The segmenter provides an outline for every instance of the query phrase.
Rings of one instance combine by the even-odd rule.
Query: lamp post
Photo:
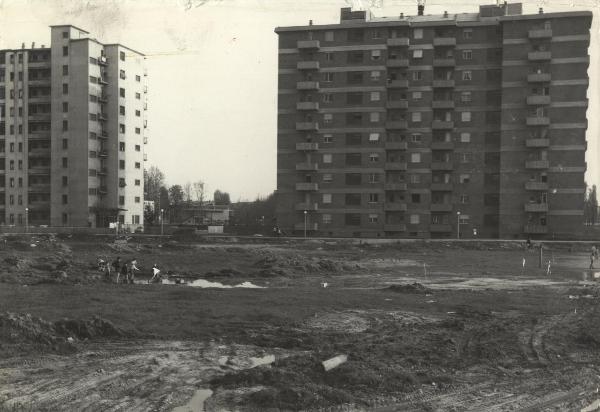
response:
[[[307,210],[304,210],[304,238],[308,237],[307,236]]]
[[[27,206],[25,209],[25,219],[26,233],[28,233],[28,215],[29,209]]]
[[[160,216],[161,226],[161,237],[164,233],[164,209],[161,208],[160,210],[161,214]]]
[[[460,211],[457,211],[457,239],[460,239],[460,215],[461,215]]]

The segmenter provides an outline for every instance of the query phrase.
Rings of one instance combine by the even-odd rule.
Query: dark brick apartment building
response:
[[[586,118],[591,12],[582,11],[523,15],[521,3],[481,6],[478,13],[424,15],[421,5],[416,16],[373,18],[367,12],[342,9],[340,24],[279,27],[279,67],[277,197],[277,222],[284,232],[320,236],[393,237],[433,238],[458,236],[492,238],[557,237],[578,232],[582,226],[587,122]]]

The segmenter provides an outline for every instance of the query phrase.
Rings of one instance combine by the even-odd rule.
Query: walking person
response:
[[[122,264],[121,259],[122,258],[118,257],[112,262],[112,266],[114,270],[117,275],[116,281],[117,285],[119,282],[122,268]]]
[[[595,252],[596,251],[592,251],[592,253],[590,255],[590,265],[589,270],[594,269],[593,264],[594,266]]]
[[[131,261],[127,262],[126,266],[125,264],[126,270],[126,283],[133,284],[134,282],[134,271],[140,271],[137,267],[137,261],[134,257]]]

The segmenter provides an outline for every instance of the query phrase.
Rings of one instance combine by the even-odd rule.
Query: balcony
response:
[[[319,108],[319,103],[317,102],[297,102],[296,106],[298,111],[308,110],[306,111],[318,110]]]
[[[450,203],[434,203],[430,205],[430,210],[433,212],[452,212],[454,206]]]
[[[97,117],[98,121],[107,121],[107,117],[106,114],[102,113],[97,113]]]
[[[455,122],[451,121],[433,120],[431,125],[432,129],[440,130],[441,129],[453,129],[454,127],[454,123]]]
[[[433,61],[433,66],[436,67],[452,67],[456,65],[456,62],[454,58],[434,58]]]
[[[103,139],[107,139],[109,136],[108,132],[106,130],[102,130],[99,136],[97,136]]]
[[[547,126],[551,123],[549,117],[543,116],[530,116],[526,118],[526,124],[529,126]]]
[[[50,148],[37,148],[33,149],[30,149],[28,153],[29,157],[50,157]]]
[[[318,230],[318,223],[315,223],[307,222],[306,225],[303,223],[297,223],[294,225],[294,229],[298,231],[302,231],[306,228],[307,231],[314,231]]]
[[[432,191],[453,191],[453,184],[451,183],[432,183],[430,189]]]
[[[528,53],[528,59],[531,61],[544,61],[551,60],[551,52],[549,51],[533,51]]]
[[[105,56],[102,56],[98,57],[97,61],[99,65],[106,66],[107,64],[107,58]]]
[[[434,150],[453,150],[454,148],[454,143],[450,141],[451,142],[443,141],[433,141],[431,144],[431,149]]]
[[[50,173],[50,169],[49,167],[37,166],[31,166],[33,167],[29,167],[28,172],[31,175],[49,175]]]
[[[108,101],[108,99],[106,95],[98,95],[97,98],[98,102],[103,103],[107,103]]]
[[[435,162],[435,161],[431,163],[431,170],[438,171],[440,171],[453,170],[453,163],[449,161],[445,162]]]
[[[397,58],[395,59],[388,59],[386,63],[387,67],[394,68],[408,67],[409,63],[408,59]]]
[[[107,186],[100,186],[98,189],[98,193],[101,194],[107,194]]]
[[[310,163],[304,162],[306,163],[300,163],[296,164],[296,170],[299,171],[317,171],[318,169],[318,164],[316,163]]]
[[[28,119],[31,122],[50,122],[51,118],[51,117],[50,113],[47,113],[43,114],[29,114]]]
[[[388,88],[408,88],[408,80],[403,79],[401,80],[388,80],[387,85]]]
[[[148,144],[148,138],[149,137],[145,136],[143,138],[143,144]]]
[[[454,88],[455,86],[455,81],[453,80],[433,80],[433,85],[432,83],[433,88]]]
[[[101,175],[103,176],[107,174],[108,170],[106,167],[103,167],[97,170],[97,175]]]
[[[405,232],[406,230],[406,226],[407,225],[398,223],[399,224],[386,224],[388,223],[384,224],[384,231],[389,232]]]
[[[530,161],[526,161],[525,165],[526,169],[548,169],[549,167],[549,161],[547,160],[528,160]]]
[[[299,40],[301,41],[297,41],[297,48],[301,50],[319,49],[320,47],[320,41],[318,40]]]
[[[296,125],[296,130],[301,131],[315,131],[319,129],[319,126],[317,122],[297,122]]]
[[[453,229],[452,225],[448,224],[440,224],[432,223],[429,228],[430,232],[435,233],[450,233],[454,230]]]
[[[534,82],[532,83],[541,82],[550,82],[551,80],[551,74],[549,73],[531,73],[533,74],[528,74],[528,82]]]
[[[49,86],[51,81],[51,79],[49,78],[39,78],[35,79],[29,79],[28,82],[27,82],[30,87],[35,86]]]
[[[50,193],[50,184],[49,182],[46,184],[33,184],[29,185],[28,190],[29,193]]]
[[[525,189],[531,191],[546,191],[550,188],[549,187],[547,182],[545,182],[529,181],[525,183]]]
[[[108,151],[106,150],[102,150],[98,152],[98,156],[104,158],[108,157]]]
[[[385,183],[384,187],[386,191],[406,191],[407,189],[407,184],[405,183]]]
[[[407,129],[407,122],[402,120],[398,120],[400,121],[388,121],[385,123],[385,127],[388,129]]]
[[[399,37],[395,38],[388,38],[387,41],[387,45],[389,46],[396,47],[409,46],[410,42],[409,38],[407,37]]]
[[[385,165],[385,169],[388,170],[398,170],[403,171],[407,170],[407,163],[403,162],[386,162]]]
[[[550,145],[550,140],[547,138],[529,138],[527,139],[526,140],[526,147],[534,148],[538,147],[540,148],[545,147],[549,147]]]
[[[551,29],[533,29],[528,31],[528,37],[531,39],[538,39],[551,38],[553,34]]]
[[[384,210],[387,211],[403,211],[403,212],[407,211],[407,206],[405,203],[387,202],[384,205]]]
[[[108,85],[108,83],[107,79],[103,77],[99,77],[98,79],[98,83],[105,85]]]
[[[546,226],[530,224],[524,226],[524,233],[529,234],[547,234],[548,230],[547,226]]]
[[[319,70],[320,66],[319,62],[317,61],[301,61],[297,62],[297,69],[300,70]]]
[[[318,185],[319,184],[315,183],[299,182],[301,183],[296,183],[296,190],[299,191],[317,191],[318,189]]]
[[[549,95],[533,95],[527,97],[527,104],[530,105],[548,105],[551,103],[551,99]]]
[[[524,208],[526,212],[546,212],[548,211],[548,207],[547,203],[529,203],[525,204]]]
[[[303,210],[310,211],[314,211],[318,210],[318,203],[314,203],[310,202],[312,203],[298,203],[295,205],[295,209],[298,211],[305,211]]]
[[[319,82],[315,81],[300,81],[302,82],[297,82],[297,90],[318,90],[319,88]]]
[[[385,149],[390,150],[407,150],[407,142],[402,142],[386,141],[385,144]]]
[[[433,45],[436,46],[456,46],[456,38],[452,37],[434,37],[433,41]]]
[[[407,109],[408,107],[408,101],[406,100],[393,100],[391,101],[387,101],[386,104],[386,108],[389,109]]]
[[[432,108],[435,109],[452,109],[456,106],[453,100],[434,100],[432,103]]]
[[[301,151],[314,151],[318,150],[318,143],[314,143],[303,142],[299,143],[296,143],[296,150]]]

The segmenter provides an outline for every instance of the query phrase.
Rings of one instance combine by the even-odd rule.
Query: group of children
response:
[[[140,270],[137,266],[137,259],[135,258],[123,262],[119,256],[111,264],[109,261],[99,257],[97,261],[98,270],[103,273],[106,281],[111,282],[111,272],[116,273],[116,283],[119,284],[121,280],[121,275],[123,278],[123,283],[128,284],[134,284],[135,272],[139,272]],[[154,264],[152,268],[152,277],[148,283],[150,283],[160,279],[161,272],[157,264]]]

